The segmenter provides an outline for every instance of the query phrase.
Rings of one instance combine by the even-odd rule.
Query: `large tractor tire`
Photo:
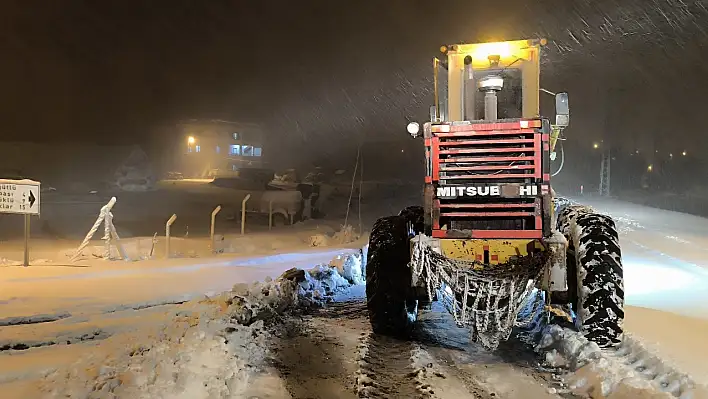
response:
[[[411,332],[417,317],[417,305],[411,285],[412,273],[408,265],[410,258],[408,227],[408,221],[403,216],[392,216],[379,219],[374,223],[370,237],[367,257],[366,272],[366,283],[367,305],[370,322],[375,333],[397,337],[407,337]]]
[[[576,291],[570,294],[576,314],[576,324],[584,335],[591,341],[604,348],[616,346],[622,341],[624,314],[624,290],[623,271],[619,238],[614,221],[608,216],[597,214],[583,207],[567,207],[558,221],[558,228],[569,237],[569,280],[573,275],[577,276],[577,281],[569,281],[569,289]],[[574,219],[576,229],[572,229]]]

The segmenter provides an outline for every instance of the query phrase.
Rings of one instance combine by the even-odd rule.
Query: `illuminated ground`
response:
[[[259,240],[271,254],[261,257],[254,248],[243,254],[230,254],[217,259],[179,259],[168,262],[104,263],[89,268],[61,267],[48,264],[27,268],[4,267],[0,276],[0,305],[5,326],[0,329],[1,344],[23,344],[40,346],[32,349],[5,349],[0,352],[0,383],[8,393],[14,389],[24,389],[43,374],[43,370],[67,365],[98,347],[106,351],[128,331],[142,331],[169,320],[167,313],[175,305],[157,306],[161,302],[178,302],[188,295],[227,290],[235,283],[261,280],[268,276],[274,277],[290,267],[308,267],[327,262],[343,249],[335,247],[315,251],[289,244],[277,248],[267,240]],[[703,360],[708,356],[708,346],[704,342],[708,332],[708,262],[705,258],[708,241],[708,219],[649,208],[616,201],[585,198],[581,200],[616,217],[621,235],[625,268],[627,304],[626,326],[628,331],[700,381],[708,381],[708,372]],[[349,326],[336,323],[330,327],[335,339],[358,336],[363,331],[353,329],[342,336],[337,328]],[[50,319],[40,324],[28,324],[42,319],[19,320],[15,317],[32,317],[43,313]],[[443,349],[427,348],[439,360],[454,353]],[[509,390],[524,389],[522,384],[510,386]],[[472,364],[481,361],[474,356],[466,361]],[[502,368],[504,373],[511,373],[512,369]],[[517,397],[510,393],[501,397]]]

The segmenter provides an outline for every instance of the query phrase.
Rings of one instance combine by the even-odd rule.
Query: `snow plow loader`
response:
[[[407,126],[408,134],[424,140],[426,167],[422,206],[409,206],[395,216],[383,217],[375,222],[370,235],[366,269],[367,310],[374,333],[409,338],[420,309],[436,300],[445,305],[459,326],[469,328],[473,340],[492,350],[510,336],[514,327],[525,325],[534,314],[546,321],[563,320],[601,347],[616,346],[621,342],[624,298],[621,253],[615,223],[610,217],[596,213],[590,208],[553,196],[550,167],[556,144],[569,122],[568,97],[566,93],[555,94],[540,88],[540,54],[546,41],[542,39],[442,46],[443,57],[433,59],[434,104],[430,109],[430,121],[420,125],[414,121]],[[541,92],[555,96],[555,121],[540,116]]]

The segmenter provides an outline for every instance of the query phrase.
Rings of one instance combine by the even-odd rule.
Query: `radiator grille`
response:
[[[520,120],[503,123],[470,123],[462,125],[449,125],[437,132],[433,130],[431,145],[431,164],[432,180],[437,182],[437,186],[473,186],[478,187],[488,185],[501,186],[502,196],[462,196],[452,199],[441,198],[434,200],[438,229],[445,225],[451,230],[492,231],[541,231],[541,189],[536,197],[518,196],[520,186],[537,186],[543,181],[543,134],[536,126],[523,125]]]

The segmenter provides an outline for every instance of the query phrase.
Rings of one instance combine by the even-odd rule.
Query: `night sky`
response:
[[[708,144],[705,124],[708,50],[708,1],[652,0],[423,1],[415,0],[313,1],[257,0],[250,1],[184,0],[144,1],[2,1],[0,5],[0,46],[1,140],[66,141],[141,143],[157,129],[185,118],[215,118],[265,123],[272,138],[287,143],[322,147],[347,145],[362,140],[406,140],[405,125],[411,119],[424,120],[432,101],[430,60],[441,44],[537,37],[548,37],[542,86],[552,91],[569,91],[572,117],[568,144],[583,149],[604,138],[627,153],[636,148],[646,152],[691,150],[691,154],[704,152]]]

